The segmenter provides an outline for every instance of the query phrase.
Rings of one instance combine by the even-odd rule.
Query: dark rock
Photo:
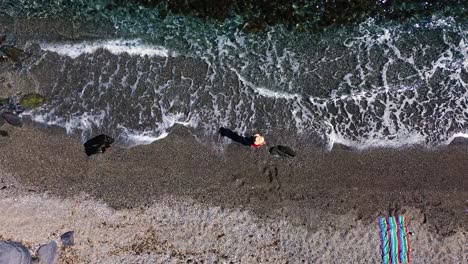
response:
[[[296,156],[296,152],[287,146],[278,145],[270,148],[269,152],[273,155],[283,157],[294,157]]]
[[[63,246],[73,246],[74,244],[74,231],[69,231],[61,235],[61,241]]]
[[[0,263],[3,264],[31,264],[32,260],[31,254],[30,253],[28,249],[20,243],[16,242],[14,242],[0,241]]]
[[[2,115],[3,119],[8,123],[11,125],[19,127],[22,127],[23,124],[20,117],[18,115],[8,112],[4,112]]]
[[[88,156],[99,153],[104,153],[107,147],[108,149],[113,142],[114,144],[114,140],[112,137],[102,134],[90,139],[84,143],[84,145],[85,151]]]
[[[7,106],[9,102],[9,98],[0,98],[0,107],[3,106]]]
[[[41,246],[38,250],[38,257],[42,263],[49,264],[53,264],[57,263],[59,255],[58,253],[58,249],[57,245],[55,241],[52,241],[47,244]]]
[[[23,50],[20,49],[13,46],[5,45],[1,47],[0,46],[0,51],[7,57],[14,62],[20,62],[23,56]]]

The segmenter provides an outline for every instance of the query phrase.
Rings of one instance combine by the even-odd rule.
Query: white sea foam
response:
[[[246,86],[251,88],[260,95],[266,97],[270,98],[283,99],[291,99],[300,98],[301,96],[297,94],[275,91],[262,87],[260,87],[249,81],[244,77],[236,70],[232,68],[230,69],[234,72],[235,72],[240,82],[241,82]]]
[[[330,134],[327,135],[329,140],[329,150],[336,144],[341,144],[353,148],[358,149],[381,148],[379,147],[388,148],[398,148],[410,146],[415,145],[421,145],[426,143],[426,137],[422,135],[417,133],[413,133],[406,131],[393,134],[391,139],[383,137],[377,132],[375,133],[367,139],[358,141],[349,139],[350,138],[346,136],[339,132],[337,132],[332,129]]]
[[[33,111],[28,111],[22,114],[25,115],[30,116],[31,120],[39,123],[58,126],[64,128],[69,135],[79,129],[82,133],[82,138],[84,139],[90,136],[94,128],[99,128],[102,124],[106,116],[106,112],[102,111],[93,113],[86,112],[82,114],[77,114],[72,116],[68,118],[60,117],[54,113],[54,111],[49,112]]]
[[[78,43],[41,43],[40,46],[42,50],[54,52],[67,57],[76,58],[83,54],[90,54],[95,52],[100,49],[104,49],[114,54],[119,54],[126,53],[130,55],[154,57],[172,57],[176,56],[176,53],[163,47],[145,44],[142,40],[138,39],[133,40],[105,40],[92,42],[86,41]]]
[[[257,87],[255,90],[260,95],[265,97],[274,98],[290,99],[294,99],[300,97],[298,94],[289,94],[287,93],[274,91],[264,88]]]
[[[453,135],[447,140],[446,145],[447,143],[447,145],[451,143],[457,138],[468,138],[468,133],[457,133]]]
[[[61,117],[55,114],[53,110],[49,112],[37,111],[27,111],[21,114],[24,116],[28,116],[35,122],[52,126],[58,126],[64,128],[68,135],[77,131],[81,132],[82,141],[84,141],[93,135],[93,129],[101,128],[103,124],[107,114],[105,111],[90,113],[86,112],[82,114],[73,115],[67,118]],[[117,125],[117,131],[121,131],[119,135],[115,135],[124,146],[132,147],[138,145],[147,145],[164,138],[169,135],[169,130],[176,125],[181,125],[187,127],[197,127],[197,123],[195,118],[189,120],[182,114],[175,114],[167,113],[162,118],[162,122],[160,122],[154,130],[148,131],[135,131],[121,125]]]
[[[167,132],[163,132],[156,136],[153,132],[147,132],[149,131],[141,132],[132,132],[129,130],[123,127],[124,131],[118,136],[123,139],[125,141],[125,145],[130,146],[143,145],[147,145],[164,138],[168,136],[169,135]]]

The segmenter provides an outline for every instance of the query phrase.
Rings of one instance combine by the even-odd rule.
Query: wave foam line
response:
[[[232,68],[230,68],[237,76],[240,81],[245,85],[251,88],[260,95],[266,97],[270,98],[283,99],[291,100],[292,99],[296,99],[302,97],[298,94],[294,93],[289,94],[289,93],[274,91],[268,89],[263,87],[259,87],[249,81],[239,73],[236,69]]]
[[[54,52],[60,55],[67,56],[74,59],[83,54],[90,54],[95,52],[100,49],[104,49],[116,55],[124,53],[137,56],[160,57],[173,57],[177,54],[163,47],[145,44],[139,39],[134,40],[110,40],[90,42],[87,41],[79,43],[45,43],[39,44],[42,50]]]

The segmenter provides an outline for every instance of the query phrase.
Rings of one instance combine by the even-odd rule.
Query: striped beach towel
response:
[[[382,263],[385,264],[389,264],[410,263],[410,259],[409,255],[410,247],[408,231],[406,221],[406,217],[402,216],[395,216],[393,217],[386,217],[378,219],[380,228]]]

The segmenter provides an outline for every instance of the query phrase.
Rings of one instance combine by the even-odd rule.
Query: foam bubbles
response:
[[[124,53],[135,56],[162,57],[176,56],[176,53],[163,47],[145,44],[139,39],[135,39],[133,40],[103,40],[92,42],[87,41],[78,43],[41,43],[40,46],[42,50],[51,51],[63,56],[67,56],[74,59],[83,54],[91,54],[100,49],[104,49],[116,55]]]

